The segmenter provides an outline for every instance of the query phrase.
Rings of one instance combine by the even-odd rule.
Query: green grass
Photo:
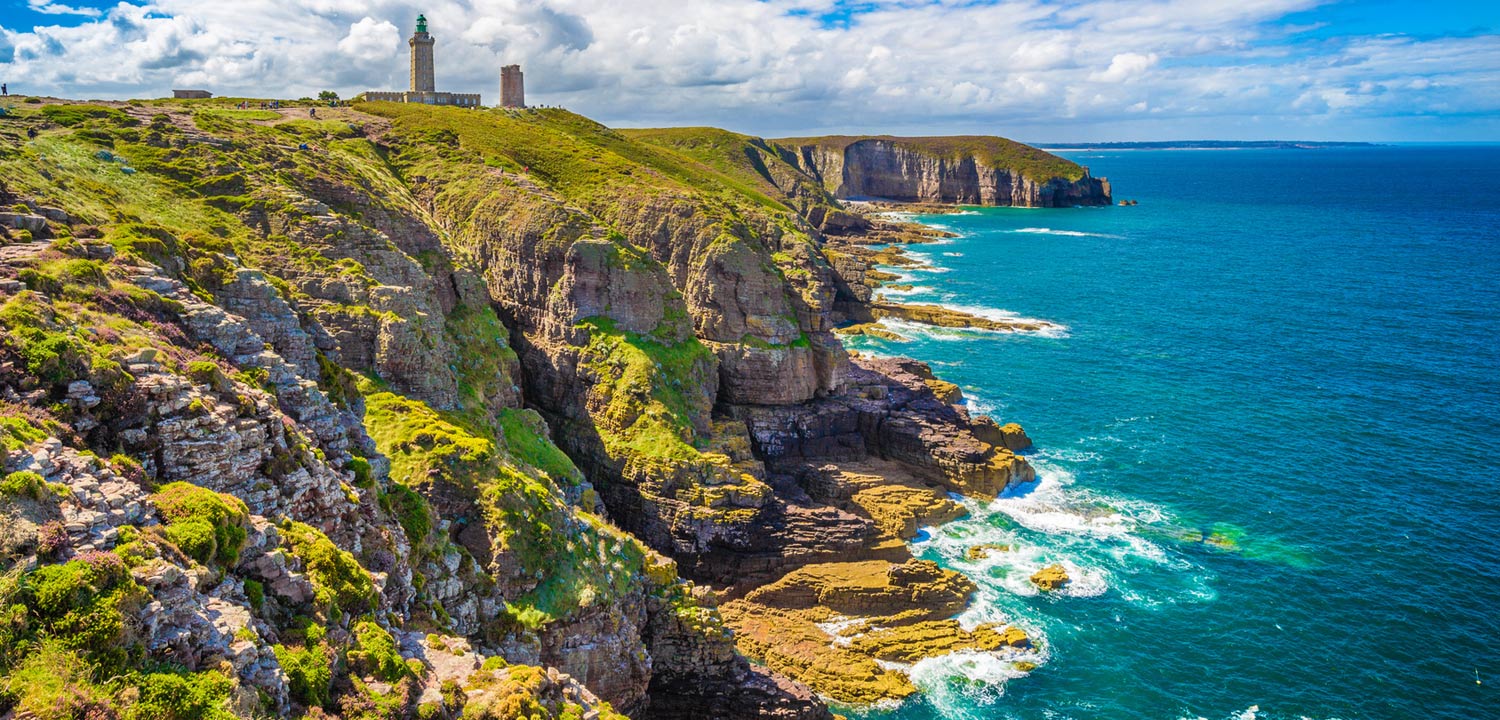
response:
[[[545,473],[555,481],[567,485],[577,484],[582,479],[582,475],[573,462],[566,454],[550,441],[543,431],[546,425],[535,411],[516,408],[504,408],[497,413],[497,420],[503,434],[506,448],[512,457]]]
[[[510,375],[511,368],[518,366],[518,359],[508,340],[508,331],[489,307],[475,307],[459,304],[446,317],[445,329],[454,346],[461,401],[465,407],[473,410],[488,409],[492,404],[492,400],[510,389],[516,382]]]
[[[663,461],[694,462],[699,452],[693,447],[695,423],[706,417],[710,399],[700,394],[708,373],[714,370],[712,352],[695,338],[668,345],[654,338],[616,329],[609,318],[591,318],[582,323],[590,330],[590,341],[582,357],[598,379],[594,391],[605,404],[595,415],[600,434],[610,453]]]

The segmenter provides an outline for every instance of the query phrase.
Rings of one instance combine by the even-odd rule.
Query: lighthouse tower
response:
[[[431,105],[443,105],[473,108],[481,107],[481,95],[474,93],[436,92],[434,73],[434,38],[429,35],[425,15],[418,15],[415,33],[409,38],[410,54],[410,89],[406,91],[386,91],[370,90],[363,94],[365,101],[416,103]]]
[[[427,22],[424,15],[419,15],[417,19],[416,31],[409,40],[411,64],[411,92],[435,92],[434,65],[434,39],[427,33]]]

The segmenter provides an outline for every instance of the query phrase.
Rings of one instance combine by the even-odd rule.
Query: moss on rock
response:
[[[370,575],[352,554],[336,546],[323,532],[303,523],[287,520],[279,528],[282,537],[290,547],[292,556],[300,559],[314,588],[315,600],[321,610],[337,618],[341,612],[360,614],[372,608],[375,600],[375,588]]]

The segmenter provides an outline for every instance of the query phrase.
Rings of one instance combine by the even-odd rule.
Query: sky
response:
[[[295,98],[333,89],[345,98],[368,89],[407,88],[407,41],[418,13],[426,14],[435,45],[438,90],[483,93],[485,102],[498,102],[499,68],[515,62],[524,66],[528,103],[563,106],[616,127],[711,125],[769,137],[828,133],[995,134],[1036,142],[1220,139],[1231,140],[1500,141],[1500,0],[1406,0],[416,0],[0,0],[0,78],[16,93],[104,99],[162,97],[175,88],[205,89],[222,96]]]

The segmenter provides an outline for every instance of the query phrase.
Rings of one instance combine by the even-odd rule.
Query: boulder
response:
[[[1071,579],[1062,565],[1055,564],[1043,568],[1032,575],[1029,580],[1044,591],[1055,591],[1061,589],[1070,583]]]

